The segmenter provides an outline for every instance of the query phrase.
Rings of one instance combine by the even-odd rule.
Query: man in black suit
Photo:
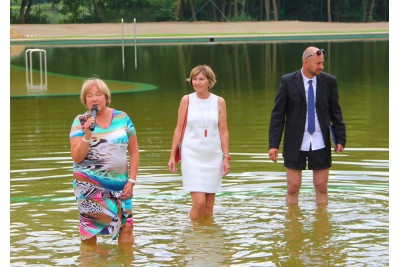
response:
[[[301,70],[281,76],[280,87],[275,99],[275,104],[271,114],[269,133],[269,158],[277,163],[279,146],[283,132],[285,129],[283,151],[284,165],[286,169],[287,183],[287,190],[286,201],[288,205],[297,203],[302,180],[302,170],[306,169],[306,164],[309,170],[313,170],[313,181],[316,194],[316,204],[328,204],[328,191],[327,187],[330,167],[332,163],[330,135],[330,128],[331,122],[335,135],[337,152],[342,152],[346,142],[346,131],[339,100],[337,81],[335,77],[323,72],[324,56],[324,51],[315,47],[308,47],[303,53]]]

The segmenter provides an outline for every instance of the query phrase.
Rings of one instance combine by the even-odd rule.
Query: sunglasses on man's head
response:
[[[317,56],[321,56],[319,55],[324,54],[325,56],[326,51],[325,53],[324,49],[320,49],[318,50],[314,53],[307,56],[304,58],[306,59],[316,54]]]

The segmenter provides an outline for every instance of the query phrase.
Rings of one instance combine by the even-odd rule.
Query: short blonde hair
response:
[[[82,104],[86,107],[87,107],[86,102],[86,97],[87,93],[92,86],[96,86],[98,90],[106,96],[106,104],[108,107],[111,101],[111,93],[106,83],[102,80],[98,78],[89,78],[83,83],[80,95],[80,99]]]
[[[207,65],[198,65],[191,70],[189,78],[187,78],[187,80],[190,84],[192,87],[192,81],[193,77],[199,75],[197,74],[201,73],[206,77],[210,84],[209,89],[209,90],[217,83],[216,76],[213,70]]]

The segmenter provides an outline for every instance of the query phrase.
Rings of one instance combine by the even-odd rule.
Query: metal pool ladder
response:
[[[26,82],[27,90],[30,92],[40,92],[47,91],[47,64],[46,51],[43,49],[27,49],[25,52],[25,56],[26,76]],[[32,56],[35,52],[39,54],[40,74],[40,84],[34,84],[33,81],[33,77]],[[44,72],[43,69],[43,64],[44,66]],[[31,75],[28,75],[28,71],[29,73]],[[29,62],[29,66],[28,68],[28,64]],[[28,56],[29,53],[29,58]]]

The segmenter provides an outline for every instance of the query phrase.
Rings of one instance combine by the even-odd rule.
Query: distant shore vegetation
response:
[[[10,0],[10,24],[40,24],[87,23],[113,23],[120,22],[122,18],[127,22],[131,22],[135,19],[140,22],[202,21],[279,21],[288,20],[334,22],[372,22],[389,21],[389,0],[343,0],[339,1],[329,0]]]

